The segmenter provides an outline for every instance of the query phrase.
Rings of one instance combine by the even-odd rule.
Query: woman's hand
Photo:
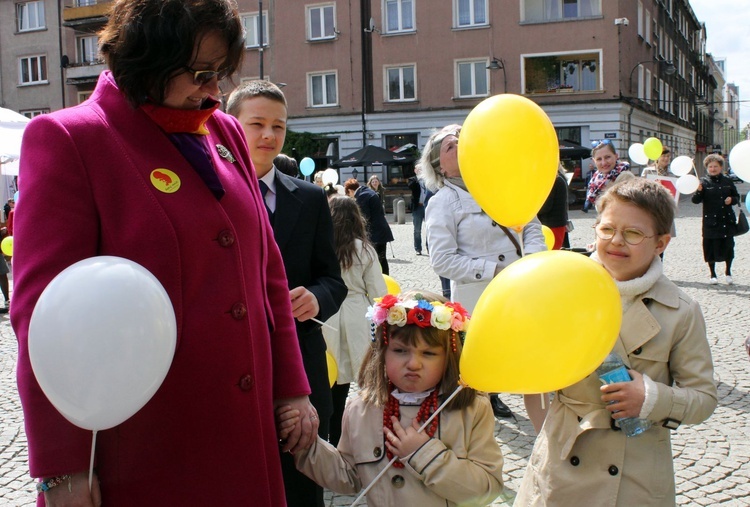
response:
[[[298,397],[290,398],[274,401],[275,409],[284,406],[288,406],[292,409],[298,411],[299,422],[293,426],[291,430],[286,436],[287,441],[282,447],[282,451],[294,453],[303,449],[308,449],[317,437],[319,422],[317,412],[307,396],[302,396]]]
[[[642,374],[634,370],[628,370],[633,380],[629,382],[622,382],[605,385],[600,388],[603,395],[601,398],[606,405],[607,410],[613,413],[612,416],[615,419],[634,417],[638,418],[645,399],[645,388]]]
[[[398,418],[391,416],[393,423],[393,432],[387,428],[383,428],[386,439],[385,443],[388,449],[396,456],[403,458],[410,455],[427,442],[431,438],[425,433],[418,433],[420,424],[415,417],[411,426],[404,429],[400,424]]]
[[[731,205],[732,203],[732,197],[730,196],[724,200],[725,205]]]
[[[100,507],[102,503],[100,490],[97,475],[93,474],[91,490],[89,492],[88,479],[88,472],[81,472],[72,475],[69,483],[65,481],[44,493],[44,499],[47,507]]]

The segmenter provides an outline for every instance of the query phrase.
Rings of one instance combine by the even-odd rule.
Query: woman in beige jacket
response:
[[[667,247],[674,210],[673,198],[657,183],[639,177],[612,186],[598,203],[600,214],[596,227],[597,251],[591,258],[601,263],[614,278],[620,292],[623,309],[622,327],[613,351],[622,357],[634,381],[602,386],[596,374],[557,392],[537,441],[514,506],[565,506],[584,505],[607,506],[674,506],[675,488],[670,433],[682,424],[697,424],[707,419],[716,408],[717,398],[711,355],[702,314],[698,304],[664,276],[659,255]],[[622,417],[639,417],[651,421],[652,427],[638,436],[626,437],[613,422]]]

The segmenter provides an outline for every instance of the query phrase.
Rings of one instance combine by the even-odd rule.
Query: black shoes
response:
[[[508,406],[500,400],[499,396],[493,393],[490,397],[491,404],[495,417],[502,418],[509,418],[513,416],[512,412]]]

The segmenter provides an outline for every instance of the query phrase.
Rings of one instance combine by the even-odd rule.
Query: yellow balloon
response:
[[[335,384],[338,376],[338,370],[336,361],[332,354],[328,351],[326,351],[326,356],[328,373],[329,383],[331,387]]]
[[[470,193],[485,212],[501,225],[518,229],[531,221],[546,200],[554,183],[559,162],[559,144],[554,126],[541,107],[525,97],[511,94],[503,94],[487,98],[477,105],[466,118],[460,134],[458,157],[461,174]]]
[[[401,293],[401,288],[399,283],[394,279],[388,275],[382,274],[387,288],[387,294],[397,295]]]
[[[612,278],[601,265],[581,254],[565,251],[553,250],[524,257],[504,269],[486,288],[476,305],[466,337],[460,363],[461,377],[466,384],[481,391],[530,394],[554,391],[572,385],[592,373],[612,349],[619,333],[622,312],[619,293]],[[566,304],[566,301],[591,301],[592,305]]]
[[[7,257],[12,257],[13,253],[13,236],[6,236],[0,243],[0,249],[4,255],[9,256]]]
[[[658,138],[652,137],[643,142],[643,150],[647,157],[651,160],[656,160],[662,155],[663,147],[661,142]]]
[[[544,238],[545,245],[546,245],[548,250],[552,250],[555,243],[555,239],[553,231],[549,227],[542,225],[542,230]]]

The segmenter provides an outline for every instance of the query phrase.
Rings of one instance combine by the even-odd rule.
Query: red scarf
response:
[[[140,108],[167,134],[178,133],[189,133],[201,135],[205,135],[209,134],[205,124],[221,103],[208,97],[200,109],[181,109],[171,108],[150,103],[143,104]]]

